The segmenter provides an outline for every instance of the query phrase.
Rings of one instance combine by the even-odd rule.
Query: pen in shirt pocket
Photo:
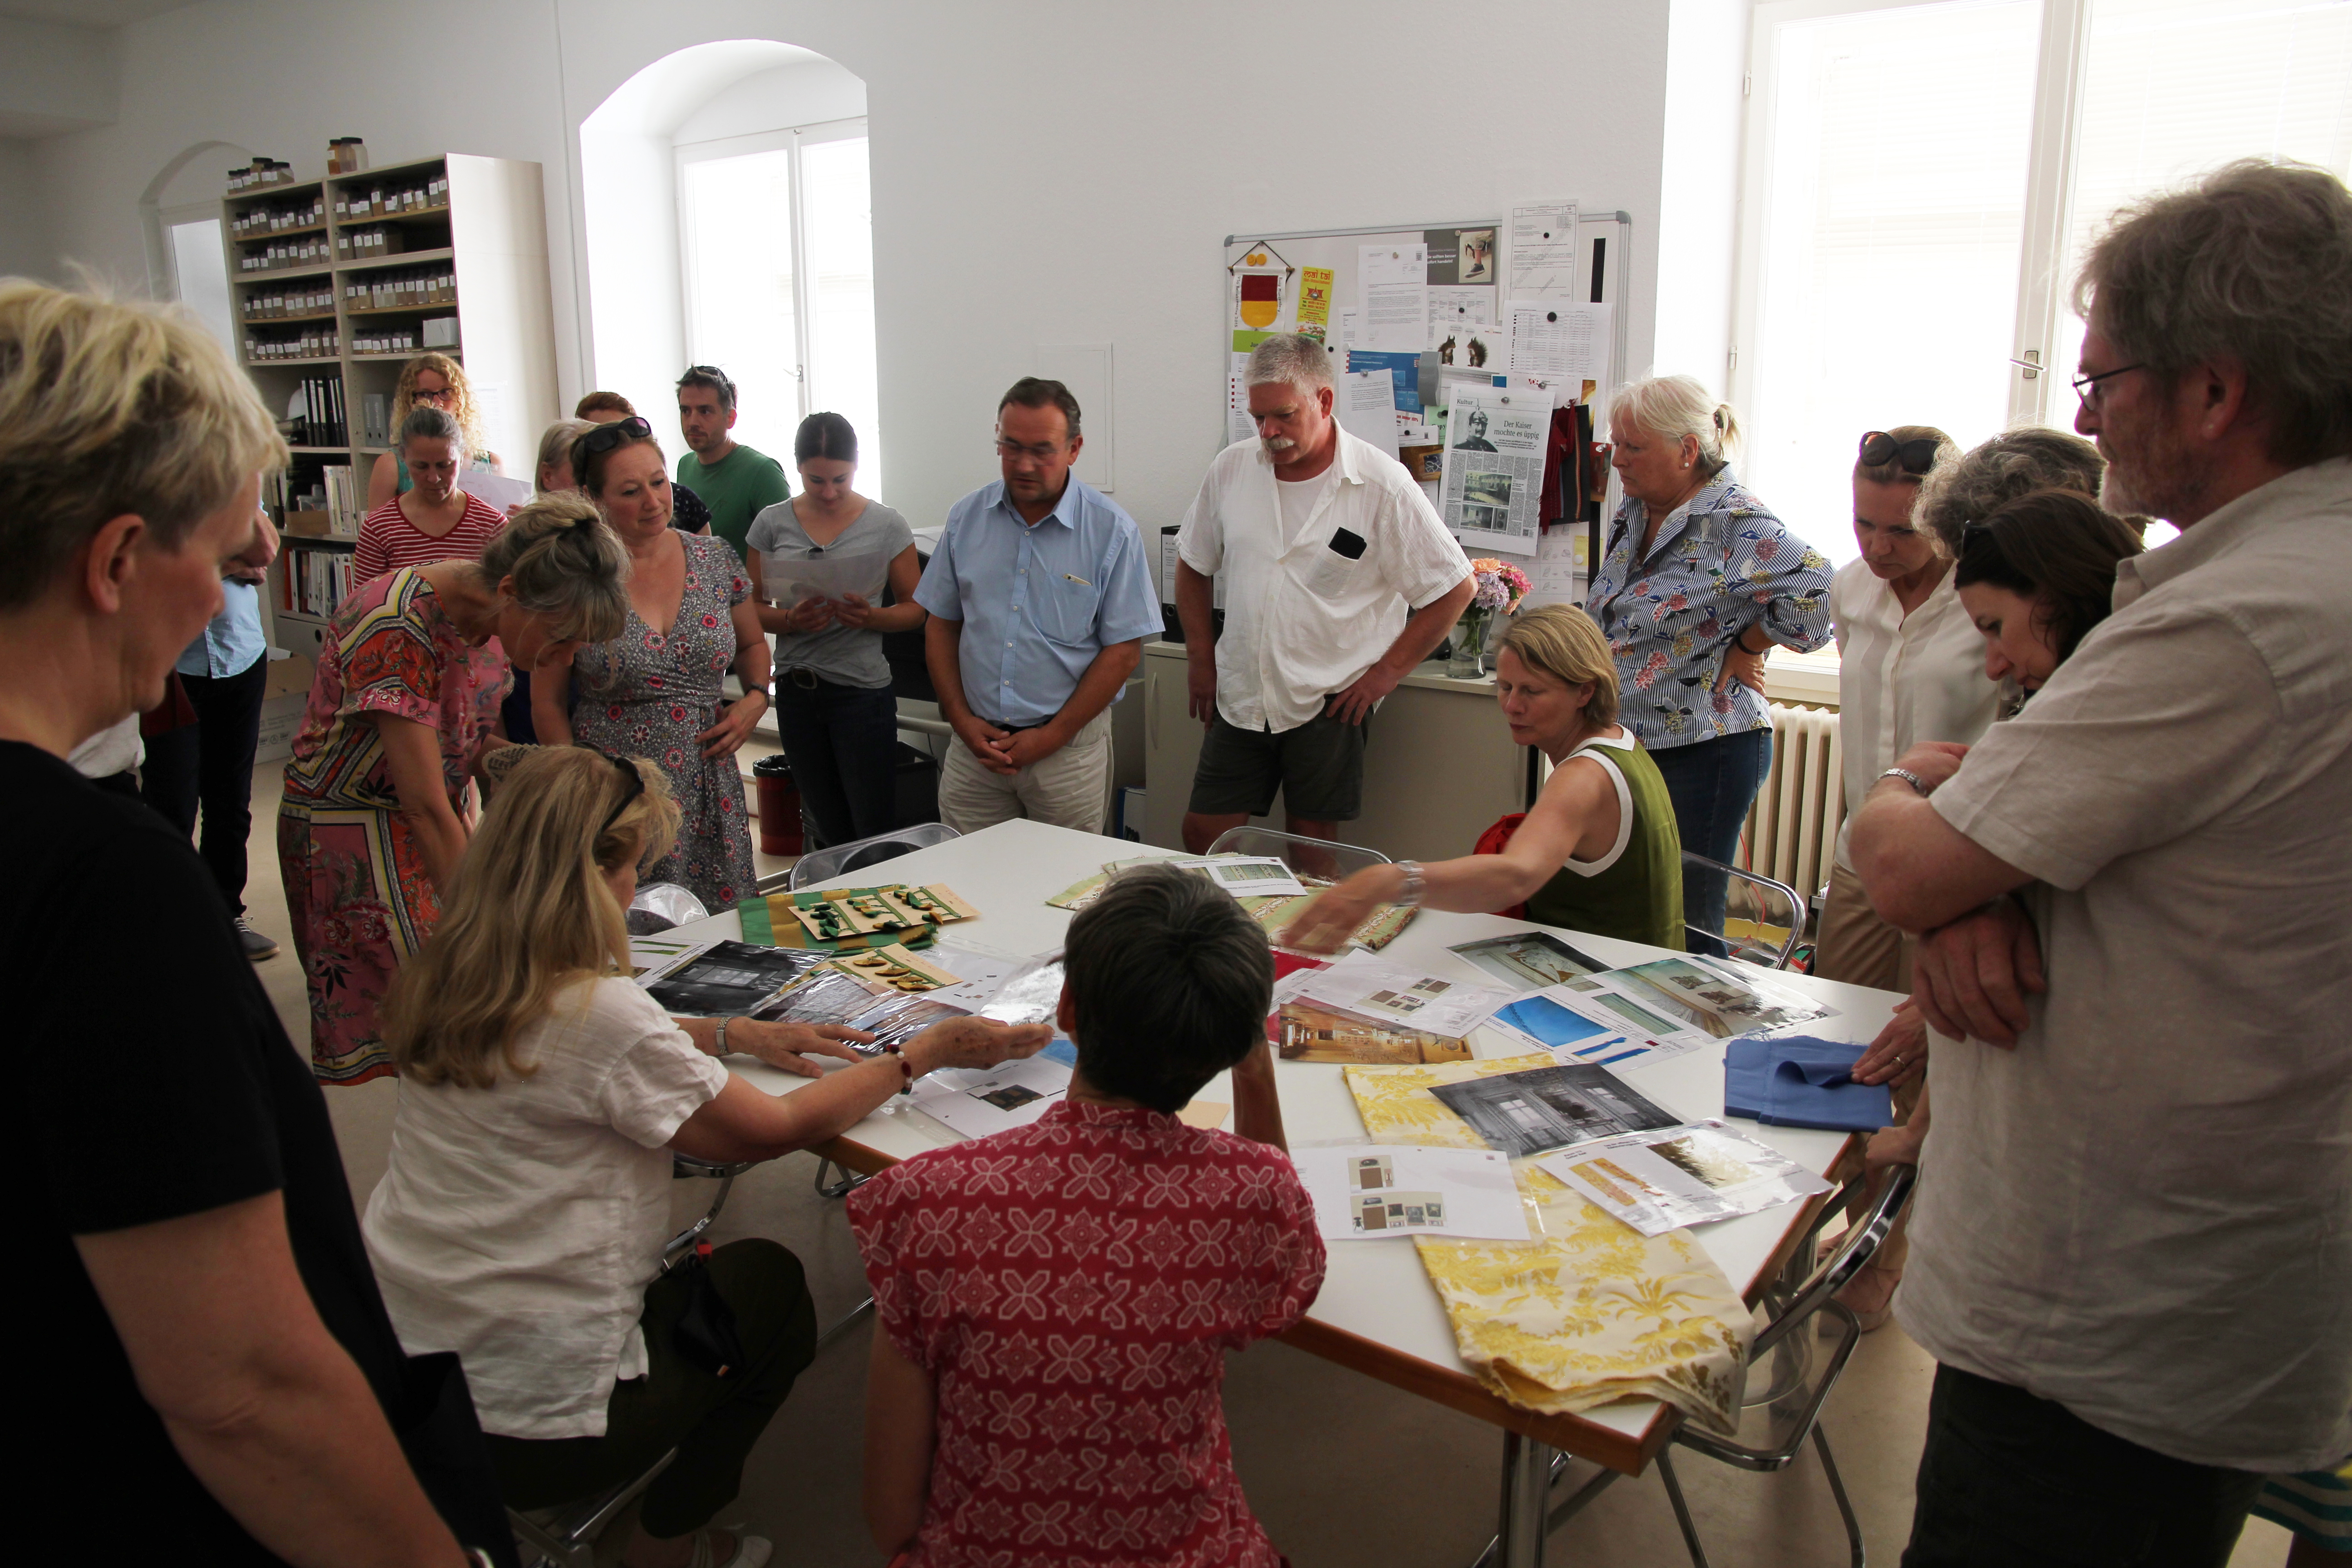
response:
[[[1078,584],[1082,585],[1092,585],[1089,581],[1071,574],[1064,573],[1065,580]]]

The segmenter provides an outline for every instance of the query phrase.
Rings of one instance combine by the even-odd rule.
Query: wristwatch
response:
[[[1408,859],[1395,862],[1396,867],[1405,875],[1404,887],[1391,902],[1396,908],[1415,908],[1421,904],[1425,893],[1425,879],[1422,865],[1417,861]]]
[[[730,1053],[727,1039],[728,1027],[732,1019],[726,1016],[720,1016],[717,1023],[714,1055],[720,1058]]]
[[[1885,769],[1880,778],[1892,777],[1900,778],[1908,784],[1923,797],[1932,794],[1932,787],[1920,775],[1910,770],[1897,766]]]

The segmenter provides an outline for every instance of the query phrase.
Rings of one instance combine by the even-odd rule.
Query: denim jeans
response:
[[[785,670],[776,676],[774,710],[781,737],[806,816],[820,840],[810,848],[838,845],[887,832],[896,826],[897,708],[893,689],[856,688],[816,679],[813,687],[800,683],[805,673]]]
[[[2223,1568],[2264,1479],[2262,1475],[2173,1459],[2089,1425],[2058,1404],[2017,1387],[1939,1364],[1931,1394],[1927,1437],[1916,1479],[1914,1524],[1902,1568],[1956,1568],[1991,1563],[2021,1568]]]
[[[1736,864],[1739,837],[1745,819],[1772,763],[1772,732],[1761,729],[1650,752],[1673,803],[1682,848],[1726,864]],[[1683,881],[1686,923],[1706,932],[1722,932],[1727,900],[1727,879],[1718,874],[1695,871],[1685,865]]]

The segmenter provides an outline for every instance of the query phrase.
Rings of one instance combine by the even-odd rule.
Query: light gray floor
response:
[[[1255,1511],[1297,1568],[1465,1568],[1494,1533],[1499,1432],[1277,1343],[1230,1357],[1225,1401],[1238,1468]],[[868,1568],[883,1561],[865,1535],[858,1500],[865,1366],[871,1326],[864,1322],[827,1350],[800,1383],[751,1458],[742,1496],[721,1521],[745,1521],[777,1542],[777,1568]],[[1894,1564],[1906,1537],[1932,1361],[1892,1324],[1858,1348],[1823,1415],[1874,1562]],[[1748,1568],[1844,1564],[1846,1545],[1834,1507],[1811,1452],[1788,1473],[1749,1476],[1687,1454],[1678,1467],[1702,1536],[1717,1563]],[[822,1323],[831,1323],[864,1297],[862,1276],[839,1203],[815,1195],[814,1157],[793,1154],[739,1179],[713,1238],[767,1235],[791,1247],[806,1266]],[[1613,1485],[1549,1543],[1553,1563],[1671,1568],[1688,1560],[1654,1472]],[[250,919],[286,947],[258,970],[298,1045],[307,1046],[307,1011],[272,849],[280,768],[266,763],[256,770]],[[382,1081],[326,1091],[355,1195],[362,1205],[384,1169],[396,1086]],[[2287,1532],[2254,1521],[2231,1560],[2231,1568],[2274,1568],[2285,1560]],[[677,1184],[680,1223],[709,1202],[704,1183]]]

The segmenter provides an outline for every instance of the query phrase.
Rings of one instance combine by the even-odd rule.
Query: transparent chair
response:
[[[1335,882],[1366,867],[1392,863],[1388,856],[1365,847],[1286,833],[1253,826],[1242,826],[1220,835],[1208,848],[1209,855],[1233,854],[1281,859],[1303,883],[1320,884]]]
[[[527,1512],[511,1509],[507,1512],[527,1568],[534,1563],[554,1564],[556,1568],[594,1568],[596,1539],[614,1519],[647,1489],[677,1457],[674,1448],[637,1477],[619,1486],[550,1509]],[[713,1226],[729,1196],[735,1178],[752,1168],[754,1162],[710,1162],[674,1153],[672,1173],[675,1179],[717,1179],[719,1185],[706,1212],[663,1246],[661,1272],[667,1273]]]
[[[914,851],[957,838],[959,833],[940,822],[914,824],[879,835],[810,852],[801,857],[791,870],[786,887],[793,891],[829,885],[846,874],[861,871]]]
[[[1888,1166],[1879,1191],[1841,1238],[1832,1256],[1806,1273],[1799,1265],[1814,1255],[1814,1237],[1828,1221],[1866,1193],[1872,1178],[1861,1175],[1828,1199],[1798,1243],[1789,1266],[1759,1303],[1770,1319],[1750,1347],[1748,1387],[1734,1435],[1705,1433],[1685,1421],[1657,1456],[1659,1473],[1696,1568],[1710,1568],[1675,1468],[1674,1450],[1681,1447],[1751,1472],[1779,1471],[1793,1464],[1809,1441],[1815,1448],[1847,1534],[1852,1568],[1864,1568],[1865,1556],[1858,1523],[1819,1416],[1863,1333],[1858,1320],[1835,1296],[1884,1246],[1912,1195],[1918,1176],[1915,1165]],[[1604,1467],[1545,1515],[1544,1532],[1557,1531],[1622,1475]],[[1571,1461],[1560,1454],[1551,1463],[1548,1481],[1557,1484]],[[1499,1556],[1499,1540],[1490,1544],[1473,1568],[1486,1568]]]
[[[1696,879],[1715,879],[1726,886],[1727,924],[1721,935],[1696,924],[1685,924],[1691,952],[1726,956],[1775,969],[1786,969],[1804,934],[1807,912],[1805,901],[1793,886],[1685,850],[1681,851],[1686,905]]]

